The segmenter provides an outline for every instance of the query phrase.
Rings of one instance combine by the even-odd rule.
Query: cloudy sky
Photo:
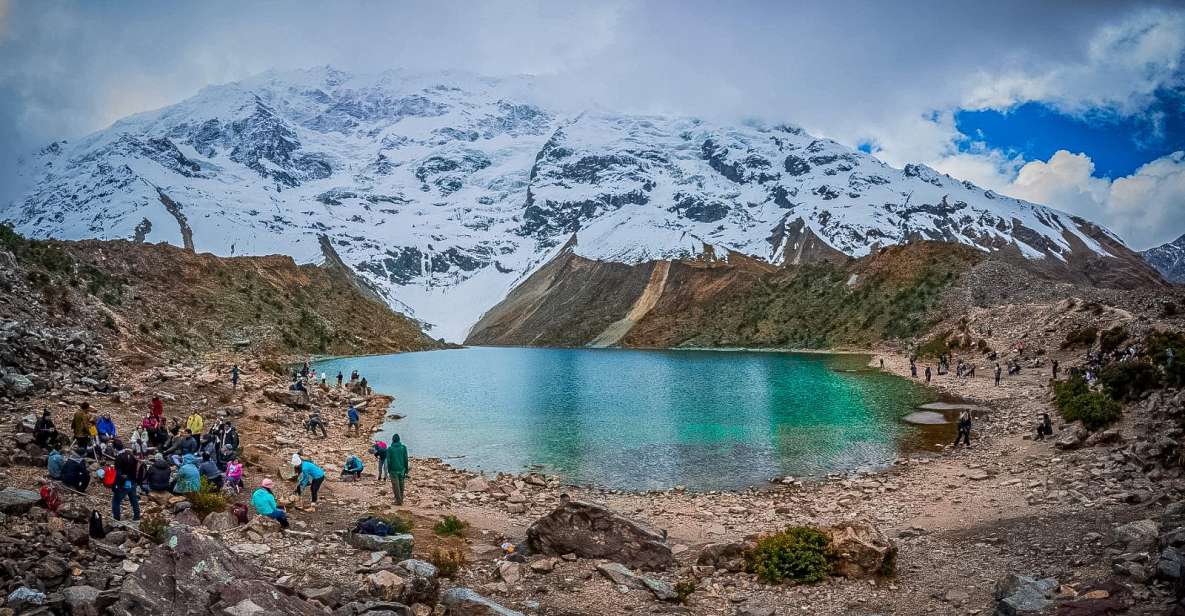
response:
[[[873,152],[895,166],[917,161],[1001,192],[1075,212],[1108,226],[1139,250],[1185,234],[1185,2],[786,2],[615,0],[597,2],[515,1],[295,3],[291,2],[57,2],[50,0],[0,0],[0,199],[11,199],[22,187],[13,172],[15,158],[55,139],[82,136],[132,112],[160,107],[188,97],[207,84],[232,81],[269,69],[325,65],[368,73],[396,67],[427,71],[452,68],[492,75],[535,74],[556,105],[604,107],[623,111],[689,114],[725,120],[750,118],[793,122],[815,133]]]

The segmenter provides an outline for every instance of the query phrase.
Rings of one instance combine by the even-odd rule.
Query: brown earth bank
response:
[[[925,332],[875,351],[870,364],[908,379],[911,352],[923,368],[940,352],[977,365],[974,378],[935,374],[929,385],[977,406],[969,446],[908,455],[879,472],[782,479],[752,489],[723,492],[626,492],[566,485],[562,478],[530,474],[475,475],[417,455],[414,442],[405,505],[396,508],[388,481],[378,481],[367,447],[386,413],[412,414],[399,400],[333,387],[313,387],[308,401],[328,422],[328,437],[305,432],[306,402],[288,392],[282,361],[315,350],[301,345],[278,346],[288,352],[237,351],[218,327],[193,327],[194,350],[141,336],[138,324],[95,333],[71,330],[72,318],[147,318],[101,298],[108,285],[76,264],[105,262],[83,254],[59,271],[55,252],[19,256],[9,248],[3,282],[27,297],[0,329],[5,375],[0,411],[0,569],[7,608],[21,613],[206,614],[320,613],[351,614],[816,614],[1168,614],[1179,597],[1185,533],[1184,480],[1178,443],[1185,430],[1185,395],[1173,390],[1153,391],[1127,404],[1118,423],[1092,434],[1059,418],[1051,402],[1050,361],[1059,359],[1063,377],[1119,325],[1134,344],[1154,331],[1181,330],[1175,294],[1027,285],[1006,262],[980,261],[962,274],[963,286],[934,302]],[[23,492],[45,477],[45,455],[28,432],[29,417],[46,408],[62,431],[83,402],[113,420],[124,437],[145,414],[154,394],[164,399],[166,415],[183,421],[192,412],[233,423],[241,433],[246,489],[226,504],[246,501],[262,479],[271,477],[293,523],[285,533],[258,516],[242,526],[220,512],[197,517],[186,499],[161,494],[141,500],[145,510],[171,524],[162,545],[110,519],[110,492],[94,480],[84,496],[60,490],[65,503],[54,517]],[[772,584],[747,571],[755,537],[804,525],[830,531],[832,575],[814,584]],[[442,565],[436,572],[404,557],[402,541],[392,555],[362,547],[347,534],[359,518],[375,514],[401,516],[411,522],[412,557]],[[298,451],[322,466],[328,475],[316,507],[296,495],[287,460]],[[64,287],[76,313],[50,308],[34,271],[81,281]],[[861,271],[883,281],[918,275],[895,261]],[[368,462],[361,481],[340,480],[340,468],[349,453]],[[98,510],[113,531],[102,540],[87,537],[86,514]],[[144,283],[136,297],[163,313],[168,292]],[[311,303],[278,281],[280,313]],[[437,535],[433,527],[447,515],[467,523],[462,537]],[[990,354],[1023,367],[993,384]],[[345,407],[351,401],[362,411],[363,428],[358,435],[345,430]],[[1038,416],[1050,411],[1056,432],[1046,440],[1033,440]],[[189,320],[216,306],[178,302]],[[198,277],[192,291],[222,292],[225,285]],[[390,343],[356,344],[345,351],[391,350]],[[243,370],[237,389],[228,382],[232,364]],[[672,267],[665,278],[699,275]],[[934,275],[923,251],[916,266]],[[638,294],[656,280],[647,269]],[[15,361],[35,369],[7,370]],[[647,314],[662,311],[661,296]],[[455,574],[445,567],[464,558]]]

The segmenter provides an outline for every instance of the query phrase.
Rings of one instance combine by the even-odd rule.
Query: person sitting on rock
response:
[[[362,460],[355,455],[350,455],[346,460],[341,475],[342,478],[351,477],[355,480],[360,479],[364,469],[364,464]]]
[[[1036,429],[1037,433],[1036,440],[1044,440],[1044,438],[1053,434],[1053,430],[1049,413],[1042,413],[1042,417],[1038,424]]]
[[[112,418],[108,415],[103,415],[96,421],[96,430],[101,441],[106,441],[116,436],[116,428]]]
[[[301,459],[300,464],[294,466],[294,472],[299,473],[297,492],[299,495],[306,486],[310,488],[311,502],[315,504],[318,499],[318,494],[320,487],[324,480],[325,474],[321,468],[311,461],[306,459]]]
[[[149,446],[149,437],[147,431],[142,427],[137,427],[132,433],[130,441],[130,448],[133,454],[142,460],[147,455]]]
[[[154,457],[152,463],[147,472],[145,483],[148,490],[152,492],[166,492],[170,491],[172,484],[172,468],[162,454],[158,453]]]
[[[62,468],[65,460],[61,453],[55,448],[50,451],[47,458],[47,469],[48,475],[51,479],[60,480],[62,476]]]
[[[193,454],[185,454],[182,458],[182,463],[178,469],[176,475],[176,479],[173,489],[174,494],[184,495],[200,491],[200,472],[196,464]]]
[[[226,478],[226,484],[227,488],[232,490],[237,494],[242,492],[242,486],[243,464],[237,460],[237,458],[231,457],[227,463]]]
[[[62,483],[68,487],[78,492],[85,492],[90,482],[90,473],[85,459],[80,451],[73,451],[62,465],[61,478]]]
[[[44,449],[49,448],[55,449],[60,446],[60,436],[54,425],[49,409],[45,409],[42,415],[37,421],[34,428],[34,439],[37,444]]]
[[[251,502],[253,507],[258,515],[268,517],[277,521],[284,530],[290,526],[284,509],[278,505],[272,491],[274,483],[270,478],[265,478],[261,483],[259,488],[252,493]]]
[[[210,454],[202,452],[202,460],[198,468],[201,476],[220,490],[222,489],[224,482],[224,475]]]

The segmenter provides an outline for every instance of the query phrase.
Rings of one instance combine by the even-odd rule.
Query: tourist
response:
[[[386,442],[381,441],[375,441],[370,450],[370,452],[376,459],[378,470],[378,480],[382,481],[385,475],[386,469],[386,465],[385,460],[387,452]]]
[[[162,454],[157,453],[154,457],[153,461],[147,472],[145,482],[148,490],[152,492],[166,492],[171,489],[172,481],[172,472],[171,467]]]
[[[202,453],[201,463],[198,468],[200,475],[210,483],[220,490],[222,489],[224,482],[224,475],[212,457],[207,451]]]
[[[880,368],[883,372],[884,368],[884,360],[885,359],[881,358],[880,357],[879,361]]]
[[[911,378],[915,378],[916,379],[918,375],[917,372],[917,368],[916,363],[915,363],[911,360],[910,364],[910,368]]]
[[[337,385],[338,389],[342,387],[343,379],[343,375],[340,369],[336,376]]]
[[[96,424],[96,428],[100,439],[103,441],[116,437],[116,428],[112,418],[108,415],[101,415]]]
[[[64,463],[64,458],[60,452],[55,448],[50,451],[47,458],[47,471],[48,475],[51,479],[60,480],[62,476],[62,467]]]
[[[1037,440],[1044,440],[1044,438],[1053,434],[1053,430],[1049,413],[1042,413],[1041,419],[1037,426]]]
[[[970,447],[971,415],[970,411],[965,410],[961,414],[958,422],[957,435],[953,446],[957,447],[962,441],[966,446]]]
[[[80,449],[71,452],[63,464],[61,474],[61,480],[64,485],[78,492],[85,492],[90,482],[90,473],[86,461],[83,457],[84,450]]]
[[[185,426],[192,434],[197,435],[202,434],[204,423],[203,419],[196,409],[195,409],[187,419]]]
[[[355,455],[350,454],[346,460],[341,475],[342,479],[348,476],[356,480],[360,479],[364,469],[363,461]]]
[[[1002,370],[1000,364],[997,362],[995,366],[994,373],[994,380],[995,386],[1000,386],[1001,376]]]
[[[391,443],[386,452],[386,464],[392,487],[396,506],[403,505],[405,480],[410,471],[406,446],[402,444],[398,434],[392,434]]]
[[[226,484],[228,488],[232,490],[237,494],[242,492],[242,486],[243,464],[233,457],[227,462],[226,479]]]
[[[926,366],[924,371],[925,381],[929,385],[931,381],[931,375],[932,375],[930,366]]]
[[[113,520],[121,520],[121,505],[125,497],[130,500],[133,514],[133,521],[140,520],[139,489],[141,467],[140,463],[130,449],[125,449],[121,441],[115,439],[114,446],[118,452],[114,462],[115,478],[112,488],[112,510]]]
[[[39,494],[41,501],[41,505],[49,512],[56,514],[62,503],[61,499],[56,489],[49,481],[43,479],[38,482],[40,486],[39,490]]]
[[[240,372],[237,364],[232,367],[231,372],[232,390],[237,390],[238,382],[239,384]]]
[[[90,444],[90,429],[92,421],[89,412],[89,403],[83,402],[74,415],[72,421],[72,432],[77,446],[81,448],[87,448]]]
[[[261,487],[254,492],[251,498],[252,505],[255,509],[257,514],[274,519],[279,523],[282,529],[287,529],[289,525],[286,514],[283,509],[277,503],[272,490],[274,483],[270,478],[266,478],[260,483]]]
[[[163,403],[159,395],[154,395],[151,401],[151,409],[150,414],[159,419],[163,417]]]
[[[1052,373],[1052,377],[1055,382],[1058,378],[1059,368],[1059,363],[1057,359],[1053,359],[1051,363]]]
[[[305,423],[306,432],[311,433],[315,435],[319,429],[323,437],[327,437],[326,424],[317,410],[313,410]]]
[[[367,378],[363,377],[360,381],[359,386],[359,393],[362,395],[369,395],[369,390]]]
[[[299,473],[298,482],[297,493],[301,494],[304,487],[306,486],[310,487],[311,502],[315,504],[318,499],[318,494],[320,487],[324,480],[325,475],[322,469],[311,461],[302,458],[299,465],[294,465],[294,472]]]
[[[347,411],[348,429],[352,430],[354,434],[358,434],[360,419],[359,413],[353,403],[350,403]]]
[[[130,438],[131,452],[142,460],[147,455],[149,444],[149,439],[147,431],[141,426],[134,429]]]
[[[195,462],[195,458],[193,454],[184,454],[182,457],[182,463],[179,467],[176,474],[176,479],[173,488],[173,493],[181,495],[185,495],[199,491],[201,486],[200,481],[200,472]]]
[[[34,440],[41,448],[55,448],[60,447],[60,436],[54,425],[49,409],[44,409],[42,415],[35,424],[34,431]]]

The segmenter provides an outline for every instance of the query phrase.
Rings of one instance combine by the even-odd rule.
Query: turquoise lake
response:
[[[504,348],[479,348],[331,359],[318,362],[315,369],[332,377],[356,370],[378,391],[396,397],[390,411],[405,418],[388,422],[381,435],[398,432],[414,457],[439,457],[458,467],[489,472],[518,472],[535,469],[560,475],[568,482],[624,489],[664,489],[681,485],[693,490],[729,489],[762,484],[780,476],[811,477],[834,472],[883,467],[907,449],[926,448],[946,439],[946,426],[920,427],[902,421],[917,405],[936,399],[913,382],[867,367],[868,356],[751,352]]]

